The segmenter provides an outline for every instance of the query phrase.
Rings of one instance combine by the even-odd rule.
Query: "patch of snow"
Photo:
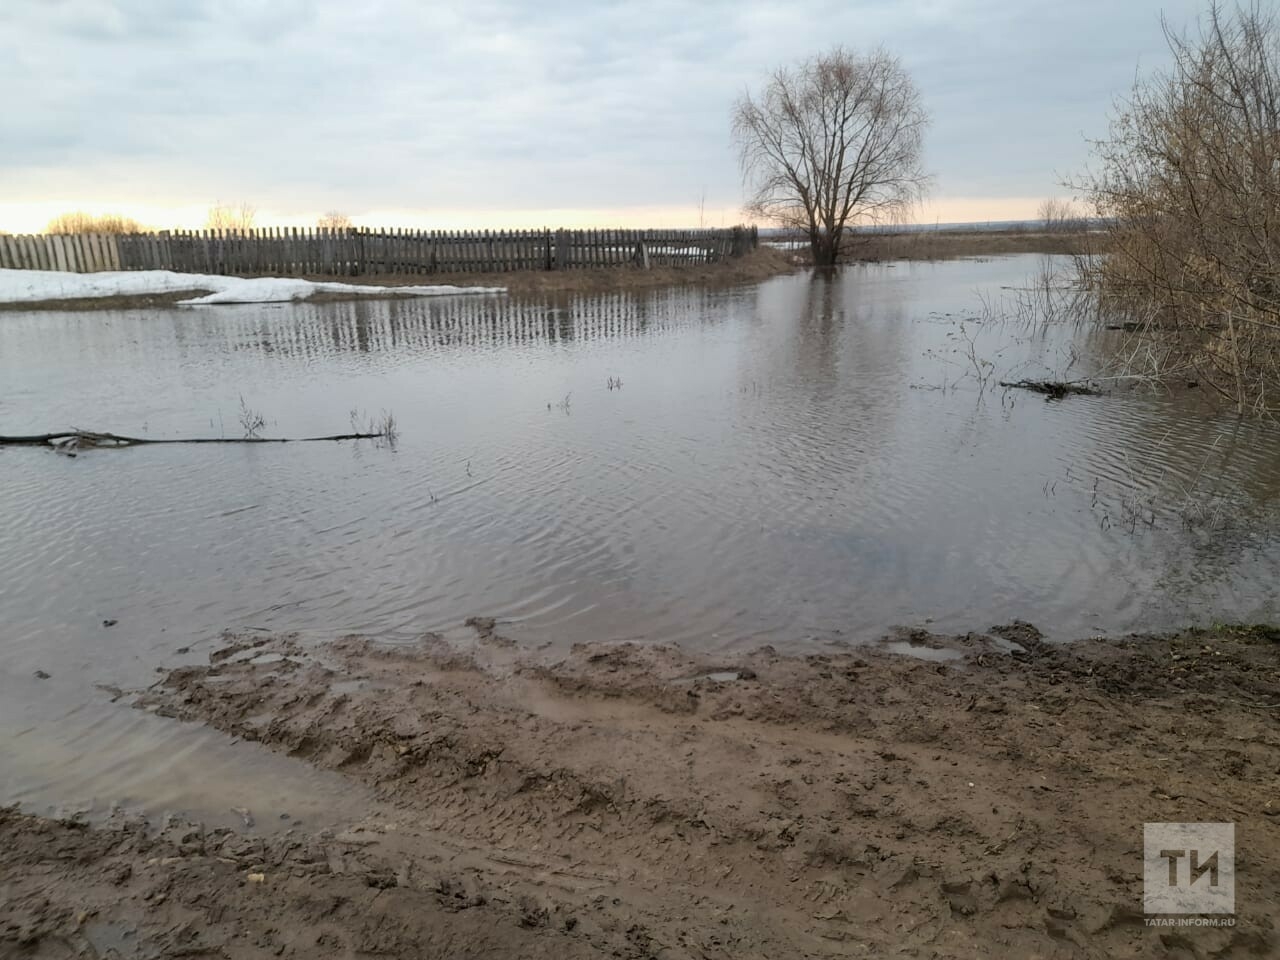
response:
[[[462,287],[447,285],[391,286],[308,281],[290,278],[246,278],[180,273],[169,271],[135,271],[84,273],[52,271],[0,269],[0,303],[32,303],[47,300],[76,299],[163,294],[179,291],[209,290],[208,295],[180,301],[181,305],[205,305],[225,303],[258,303],[302,300],[319,293],[359,296],[422,296],[506,293],[502,287]]]

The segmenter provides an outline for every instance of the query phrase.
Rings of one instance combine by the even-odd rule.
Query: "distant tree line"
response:
[[[73,211],[55,216],[46,226],[44,232],[48,234],[70,234],[85,233],[124,234],[148,232],[152,229],[127,216],[111,213],[97,215],[82,211]],[[251,203],[241,202],[232,204],[218,202],[211,205],[205,218],[205,229],[231,231],[252,229],[256,226],[257,210]],[[340,229],[352,227],[353,223],[348,215],[339,211],[329,211],[319,217],[316,225],[321,228]],[[0,235],[7,235],[6,231],[0,230]]]
[[[82,211],[74,211],[56,216],[46,225],[44,232],[48,234],[70,234],[87,233],[120,234],[143,232],[147,229],[134,219],[118,214],[93,215]]]

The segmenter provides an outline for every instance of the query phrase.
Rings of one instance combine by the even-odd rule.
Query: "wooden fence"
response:
[[[0,235],[0,268],[79,271],[160,269],[213,275],[356,276],[552,270],[633,265],[641,267],[717,263],[749,252],[759,244],[756,227],[710,230],[623,230],[445,231],[382,230],[363,228],[268,228],[239,231],[169,231],[141,234]]]
[[[122,269],[116,236],[104,234],[41,235],[0,235],[0,268],[88,272]]]

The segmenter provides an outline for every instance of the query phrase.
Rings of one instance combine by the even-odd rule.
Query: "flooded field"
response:
[[[835,277],[792,276],[729,291],[694,288],[548,299],[482,298],[73,313],[21,312],[0,315],[0,434],[76,427],[155,437],[239,435],[241,402],[264,415],[269,437],[345,432],[351,419],[393,410],[400,432],[394,447],[357,443],[94,450],[70,458],[42,449],[0,449],[0,613],[1,801],[155,797],[155,758],[196,750],[195,731],[111,705],[111,688],[138,689],[158,667],[205,660],[223,629],[293,631],[325,639],[352,633],[405,642],[429,630],[459,634],[468,615],[492,615],[524,650],[563,650],[576,641],[675,642],[706,656],[772,644],[785,652],[873,640],[897,623],[958,631],[1024,617],[1059,639],[1196,622],[1275,618],[1280,564],[1280,442],[1273,426],[1237,422],[1187,400],[1128,390],[1056,403],[995,385],[1000,378],[1084,376],[1098,369],[1106,341],[1076,327],[976,322],[984,308],[1040,270],[1040,256],[847,268]],[[174,806],[192,803],[207,787],[184,770],[161,793]]]

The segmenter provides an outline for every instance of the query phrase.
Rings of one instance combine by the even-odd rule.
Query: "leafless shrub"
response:
[[[261,412],[250,408],[242,394],[239,398],[240,405],[239,420],[246,438],[256,438],[265,426],[265,419]]]
[[[1081,232],[1088,228],[1088,218],[1086,210],[1073,201],[1057,198],[1048,198],[1039,205],[1038,218],[1047,232],[1056,233]]]
[[[239,231],[252,229],[255,225],[257,211],[254,206],[242,201],[236,204],[214,203],[209,209],[206,220],[206,228],[212,230]]]
[[[1095,145],[1098,168],[1082,185],[1098,215],[1109,222],[1109,255],[1094,262],[1085,275],[1098,288],[1104,308],[1129,317],[1136,335],[1133,353],[1151,375],[1191,375],[1241,410],[1273,410],[1280,381],[1280,135],[1280,35],[1275,14],[1256,3],[1227,12],[1214,2],[1195,35],[1176,34],[1166,23],[1163,30],[1174,61],[1170,68],[1138,82],[1113,119],[1108,137]]]
[[[375,439],[375,445],[387,445],[394,448],[398,438],[398,425],[394,415],[391,411],[383,409],[376,418],[355,408],[351,408],[349,417],[352,433],[367,435]]]
[[[394,443],[398,436],[398,431],[397,422],[392,412],[384,410],[381,414],[378,422],[379,430],[388,441]]]
[[[1232,453],[1219,449],[1222,438],[1218,437],[1208,446],[1194,475],[1187,481],[1171,476],[1161,462],[1160,452],[1175,434],[1171,429],[1145,455],[1132,458],[1126,453],[1116,475],[1105,479],[1095,474],[1090,490],[1091,508],[1103,529],[1116,528],[1132,535],[1142,530],[1179,526],[1186,531],[1215,532],[1229,529],[1237,532],[1247,530],[1252,522],[1249,509],[1218,488],[1223,463]],[[1075,482],[1068,473],[1067,482]]]
[[[145,228],[137,221],[119,214],[104,214],[95,216],[81,210],[61,214],[49,221],[45,228],[45,234],[76,234],[89,233],[112,234],[125,234],[145,232]]]
[[[351,219],[347,214],[337,211],[328,211],[317,219],[317,227],[323,229],[346,229],[353,226]]]
[[[835,264],[848,226],[898,221],[923,195],[930,181],[922,166],[923,135],[929,121],[918,90],[900,61],[881,48],[861,55],[837,46],[831,51],[774,72],[757,98],[745,92],[733,108],[732,131],[750,196],[745,209],[753,215],[802,232],[809,241],[815,265]]]

